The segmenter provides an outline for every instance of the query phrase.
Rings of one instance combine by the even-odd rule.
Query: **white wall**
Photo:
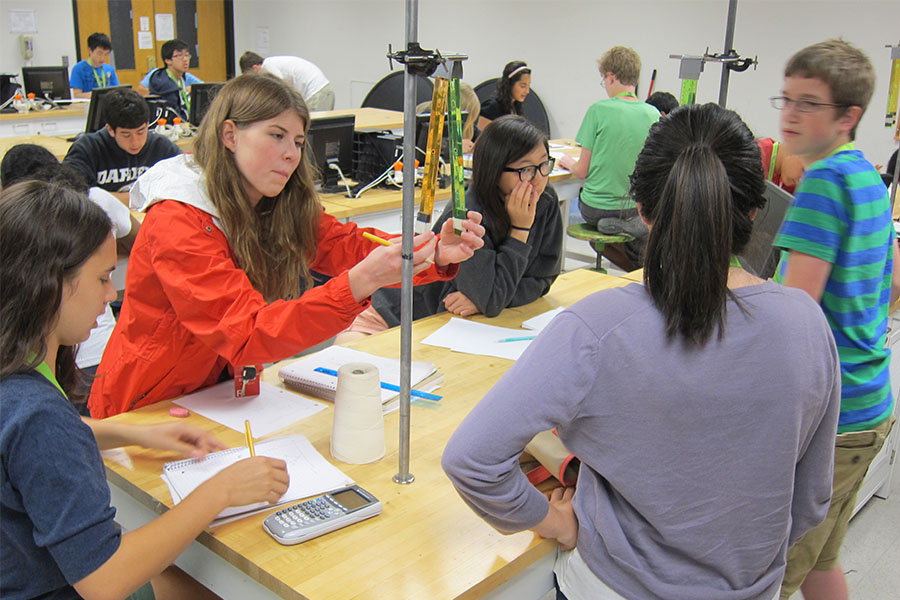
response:
[[[599,84],[595,60],[612,45],[630,45],[642,56],[643,68],[640,89],[646,91],[652,69],[658,69],[656,89],[679,94],[678,61],[668,58],[668,54],[722,52],[728,0],[419,0],[419,40],[424,47],[468,53],[464,79],[474,84],[499,75],[504,64],[511,59],[523,59],[533,68],[532,83],[549,112],[553,137],[574,136],[588,105],[606,95]],[[889,51],[882,46],[899,43],[900,1],[890,0],[739,0],[734,45],[739,53],[759,56],[759,69],[731,75],[727,106],[738,111],[758,136],[777,137],[777,112],[769,106],[768,98],[780,92],[783,65],[791,54],[805,45],[839,35],[863,49],[874,62],[878,79],[872,102],[858,132],[857,144],[875,163],[883,163],[896,146],[883,122],[890,68]],[[256,50],[257,27],[269,28],[269,54],[295,54],[317,63],[335,85],[337,108],[358,106],[369,86],[388,73],[387,44],[402,48],[405,41],[404,2],[400,0],[234,0],[236,56],[249,49]],[[721,67],[709,64],[700,79],[698,101],[717,101]]]
[[[76,50],[72,4],[70,0],[4,0],[0,5],[0,61],[0,73],[11,73],[21,75],[21,67],[29,64],[37,66],[62,65],[62,56],[68,56],[70,67],[75,65]],[[34,58],[30,61],[25,61],[19,48],[19,34],[10,33],[9,14],[10,9],[34,10],[38,31],[32,35],[34,44]]]

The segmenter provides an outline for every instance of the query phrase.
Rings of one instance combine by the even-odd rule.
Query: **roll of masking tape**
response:
[[[382,458],[386,452],[379,371],[374,365],[367,363],[347,363],[338,370],[333,426],[331,441],[331,453],[334,458],[343,462],[354,464],[362,464],[374,462]]]

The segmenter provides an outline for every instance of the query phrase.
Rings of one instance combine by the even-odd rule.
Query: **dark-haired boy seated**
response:
[[[130,90],[109,91],[103,102],[103,114],[106,124],[104,128],[92,133],[83,135],[72,145],[62,162],[80,171],[88,180],[91,186],[99,187],[114,194],[127,205],[128,201],[128,191],[133,183],[142,173],[161,160],[181,154],[181,150],[169,139],[149,131],[150,110],[146,102],[137,92]]]
[[[190,112],[190,100],[191,86],[195,83],[204,83],[201,79],[188,72],[192,56],[188,44],[178,39],[173,39],[164,43],[161,48],[161,56],[165,67],[151,70],[141,81],[136,88],[141,95],[153,94],[162,97],[169,108],[185,121],[189,120]]]

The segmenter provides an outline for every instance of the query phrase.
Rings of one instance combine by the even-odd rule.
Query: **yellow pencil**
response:
[[[245,433],[247,444],[249,451],[251,457],[255,457],[255,451],[251,428],[249,420],[245,420]]]
[[[362,232],[363,237],[369,240],[380,244],[386,246],[392,246],[393,244],[392,242],[384,239],[378,236],[372,234],[368,232]]]
[[[369,240],[380,244],[386,246],[390,246],[394,245],[393,242],[384,239],[378,236],[372,234],[368,232],[362,232],[363,237]],[[426,263],[433,265],[434,263],[432,259],[426,259]]]

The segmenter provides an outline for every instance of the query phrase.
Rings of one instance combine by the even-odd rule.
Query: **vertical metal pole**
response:
[[[734,42],[734,34],[737,5],[737,0],[729,0],[729,4],[726,28],[724,54],[728,55],[733,48]],[[726,103],[730,74],[730,70],[726,63],[722,63],[722,70],[718,103],[722,108],[726,108]]]
[[[402,208],[402,253],[403,257],[401,287],[401,362],[399,424],[399,462],[398,473],[393,476],[393,482],[400,484],[408,484],[414,482],[414,476],[409,472],[410,454],[410,419],[411,355],[413,252],[415,198],[415,123],[416,79],[407,66],[404,79],[403,203]],[[418,0],[406,0],[406,41],[408,50],[411,43],[417,42]]]

